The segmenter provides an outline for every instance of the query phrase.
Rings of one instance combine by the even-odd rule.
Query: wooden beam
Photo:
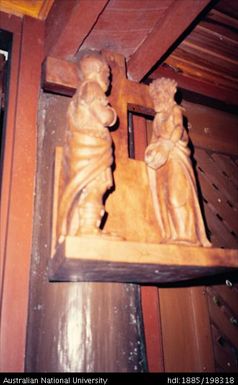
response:
[[[238,101],[238,92],[237,90],[221,86],[211,82],[205,81],[202,79],[187,76],[179,72],[177,72],[173,69],[169,67],[166,68],[162,66],[155,71],[149,79],[152,80],[162,77],[166,77],[174,79],[178,83],[178,87],[182,90],[185,90],[211,99],[209,104],[207,99],[205,104],[213,105],[211,104],[218,104],[218,107],[224,109],[227,107],[228,110],[237,109]]]
[[[235,74],[234,77],[234,71],[229,72],[224,70],[222,72],[217,70],[214,67],[214,60],[212,66],[207,68],[207,63],[202,64],[202,63],[197,64],[197,60],[202,53],[194,55],[192,53],[191,60],[183,57],[183,53],[180,57],[180,47],[176,53],[169,56],[166,60],[165,65],[171,68],[176,72],[193,79],[210,84],[214,84],[218,87],[231,89],[238,90],[238,80]],[[234,69],[234,63],[233,66]]]
[[[165,54],[168,50],[178,39],[198,16],[209,4],[211,0],[193,0],[189,1],[185,0],[175,0],[165,13],[163,20],[158,22],[143,43],[131,57],[128,62],[128,73],[130,78],[139,82]]]
[[[210,372],[214,372],[214,357],[213,353],[209,317],[206,300],[203,287],[190,287],[182,288],[165,288],[159,289],[160,308],[163,346],[164,360],[164,366],[165,372],[200,372],[205,373]]]
[[[89,2],[88,0],[57,0],[54,4],[46,20],[46,40],[45,45],[46,51],[46,55],[50,55],[62,58],[70,57],[74,56],[93,27],[99,16],[103,11],[109,0],[94,0]]]
[[[217,86],[217,85],[202,81],[177,73],[171,68],[160,67],[154,74],[155,77],[168,77],[176,80],[186,99],[196,104],[201,104],[222,109],[228,112],[234,112],[237,107],[238,95],[237,91]],[[73,95],[78,84],[77,69],[76,63],[52,57],[48,57],[44,63],[43,70],[42,86],[47,91],[61,94],[69,96]],[[224,135],[224,131],[222,127],[212,126],[208,133],[205,129],[207,125],[191,130],[190,135],[195,146],[237,155],[237,149],[236,132],[229,124],[229,135]],[[128,80],[125,77],[120,84],[120,93],[126,95],[128,111],[137,112],[147,115],[154,115],[153,105],[149,94],[147,85]],[[224,115],[224,123],[229,121]],[[189,115],[190,107],[185,115]]]
[[[42,69],[42,85],[45,90],[48,91],[65,95],[72,96],[74,93],[78,83],[77,69],[77,65],[75,63],[53,57],[48,57],[43,64]]]
[[[213,248],[198,247],[137,242],[132,242],[107,238],[92,236],[90,243],[88,237],[73,237],[67,236],[63,243],[59,244],[50,262],[49,275],[49,280],[70,281],[92,281],[125,282],[150,283],[165,283],[183,281],[223,273],[238,268],[238,250]]]
[[[204,97],[204,104],[213,105],[217,105],[218,108],[231,110],[231,111],[236,109],[238,104],[238,92],[234,89],[225,88],[209,82],[187,76],[175,71],[171,68],[159,67],[152,75],[151,80],[161,77],[165,77],[172,78],[176,80],[180,89],[190,92],[199,97],[199,95]],[[75,63],[53,57],[47,57],[43,65],[42,78],[42,85],[45,90],[48,91],[65,95],[72,96],[78,84],[77,67]],[[151,111],[153,106],[148,93],[146,85],[125,79],[124,86],[125,90],[128,96],[128,104],[141,106],[145,110]]]
[[[75,62],[72,62],[58,58],[48,56],[44,62],[42,68],[42,87],[47,91],[64,95],[69,96],[73,95],[78,84],[77,65]],[[153,104],[149,95],[148,90],[148,86],[144,84],[140,84],[136,82],[128,80],[125,78],[122,82],[120,92],[125,92],[128,100],[128,104],[140,105],[149,109],[153,109]]]
[[[143,319],[145,338],[147,358],[148,371],[157,373],[164,372],[164,362],[163,347],[162,330],[160,310],[159,293],[158,287],[150,286],[141,286],[141,302],[143,314]]]

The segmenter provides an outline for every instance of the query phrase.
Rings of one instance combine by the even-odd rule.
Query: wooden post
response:
[[[1,263],[2,292],[1,315],[1,333],[0,337],[1,345],[1,354],[0,359],[2,372],[17,372],[24,371],[25,348],[27,327],[29,284],[32,238],[34,195],[34,184],[36,168],[36,120],[40,83],[41,65],[43,53],[43,43],[44,27],[43,22],[27,17],[22,20],[13,16],[9,17],[1,15],[1,28],[13,32],[13,43],[11,61],[9,96],[6,126],[6,133],[3,164],[1,226]],[[34,55],[30,54],[34,46]]]

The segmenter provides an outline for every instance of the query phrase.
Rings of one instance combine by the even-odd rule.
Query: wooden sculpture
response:
[[[81,235],[98,234],[101,232],[100,227],[102,218],[105,212],[103,202],[103,197],[105,193],[113,184],[111,167],[113,161],[111,136],[107,127],[115,124],[117,118],[115,110],[109,105],[108,100],[105,94],[109,86],[109,80],[110,70],[104,58],[98,54],[89,54],[82,57],[78,65],[78,71],[80,82],[75,94],[70,102],[67,114],[67,121],[66,144],[64,148],[63,160],[66,177],[66,186],[63,191],[59,206],[58,223],[58,236],[73,235],[77,236]]]
[[[198,201],[195,178],[190,158],[190,151],[188,147],[188,135],[183,126],[183,121],[182,108],[175,103],[174,98],[177,85],[175,81],[170,79],[161,78],[152,82],[149,87],[149,91],[152,98],[156,114],[153,123],[153,130],[151,142],[146,149],[145,154],[145,161],[147,165],[148,174],[153,204],[157,221],[160,231],[163,243],[178,243],[210,246],[210,242],[207,239]]]

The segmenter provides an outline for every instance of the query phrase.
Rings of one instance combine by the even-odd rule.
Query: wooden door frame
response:
[[[1,257],[0,261],[1,275],[1,303],[0,353],[1,371],[10,372],[20,372],[24,371],[29,289],[29,285],[32,238],[36,157],[37,115],[41,68],[41,63],[43,58],[44,28],[43,22],[29,17],[20,18],[1,13],[0,18],[0,28],[13,33],[13,39],[10,68],[10,80],[8,98],[8,105],[3,163],[1,201]]]

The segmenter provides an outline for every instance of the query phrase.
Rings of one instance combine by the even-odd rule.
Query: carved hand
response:
[[[149,167],[154,168],[152,169],[157,169],[161,167],[167,162],[169,156],[170,148],[171,150],[171,145],[170,141],[158,141],[158,143],[153,143],[147,147],[147,149],[145,153],[145,161]]]

